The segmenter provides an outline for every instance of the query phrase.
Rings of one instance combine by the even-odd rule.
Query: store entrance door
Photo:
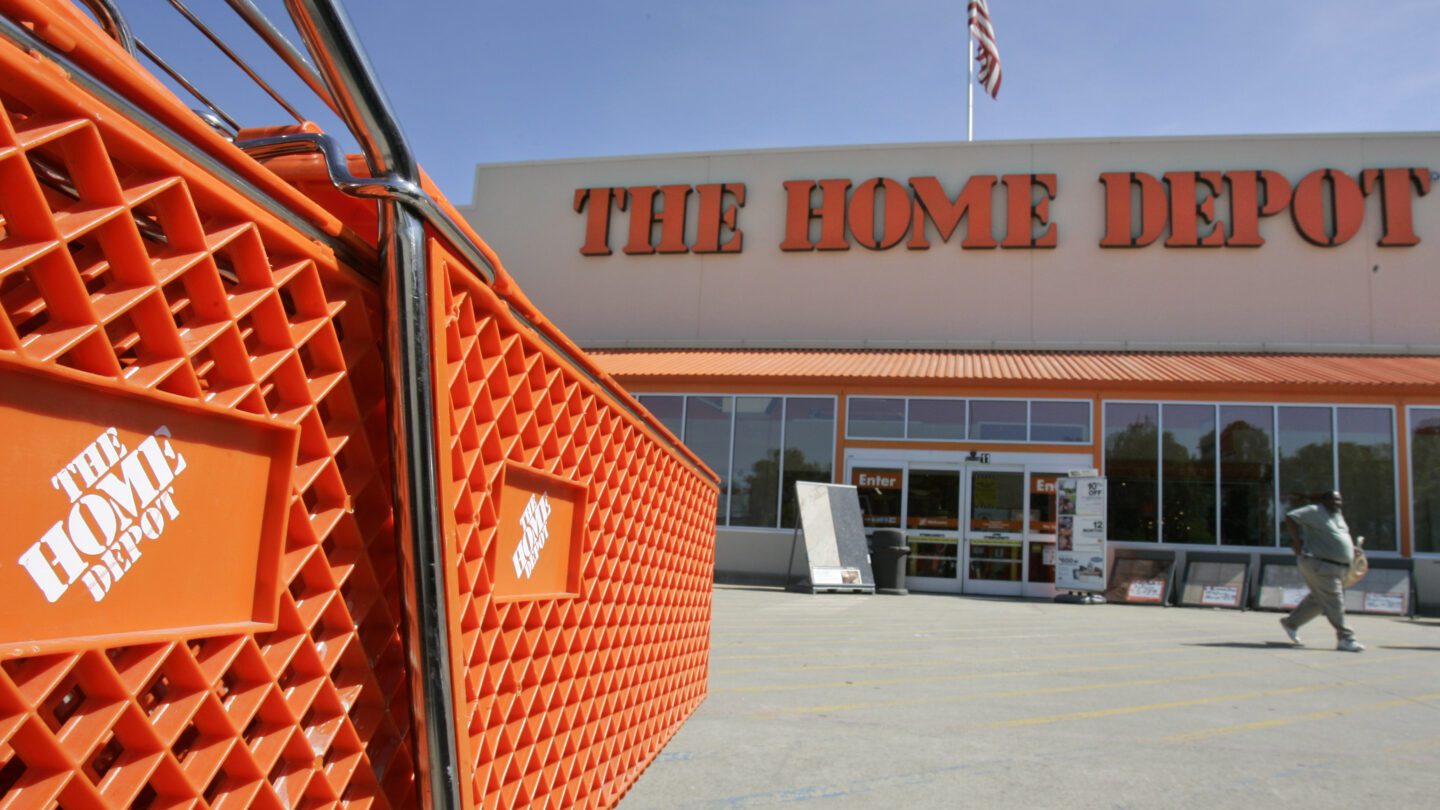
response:
[[[910,552],[907,561],[907,587],[917,591],[1036,597],[1052,597],[1057,529],[1055,483],[1067,470],[1087,468],[1093,461],[1087,454],[984,453],[988,461],[975,461],[957,452],[866,450],[847,455],[847,478],[858,490],[864,528],[899,528],[905,533]]]
[[[1023,467],[1003,468],[990,465],[967,465],[968,490],[966,519],[964,529],[966,553],[966,576],[965,591],[969,593],[1015,596],[1022,595],[1026,498],[1025,494],[1025,471]]]

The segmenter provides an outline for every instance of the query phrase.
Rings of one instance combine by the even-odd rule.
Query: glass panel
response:
[[[954,531],[959,529],[959,497],[960,475],[959,470],[929,470],[911,469],[908,482],[907,527],[913,529],[928,529]]]
[[[1023,531],[1023,512],[1025,508],[1025,494],[1023,490],[1023,472],[975,471],[971,475],[971,496],[969,530],[978,533],[1019,533]]]
[[[1274,477],[1273,408],[1266,406],[1221,406],[1220,458],[1221,542],[1227,545],[1272,546],[1276,544],[1276,523],[1274,511]]]
[[[741,526],[773,527],[777,525],[780,453],[780,438],[783,397],[738,396],[734,398],[736,415],[730,502],[730,525]]]
[[[686,421],[684,435],[686,444],[718,475],[723,488],[719,495],[717,512],[720,523],[724,526],[727,501],[724,489],[730,474],[730,451],[732,398],[727,396],[711,397],[692,396],[687,398]]]
[[[851,484],[857,486],[863,525],[870,528],[900,528],[903,471],[899,469],[883,468],[853,468]]]
[[[1027,410],[1025,401],[1000,401],[974,400],[970,403],[970,426],[969,435],[972,440],[1017,441],[1025,441],[1027,437]]]
[[[1028,581],[1032,583],[1053,583],[1055,579],[1055,569],[1056,547],[1054,543],[1038,542],[1027,543],[1028,567]]]
[[[969,578],[973,580],[1004,581],[1021,582],[1022,567],[1021,562],[1022,548],[1019,543],[1007,544],[989,544],[972,542],[970,546]]]
[[[1108,487],[1107,514],[1110,540],[1155,541],[1157,536],[1158,454],[1158,405],[1143,403],[1106,403],[1105,408],[1105,471]]]
[[[1415,409],[1410,412],[1412,492],[1414,516],[1414,551],[1422,553],[1440,553],[1440,409]]]
[[[1188,405],[1165,405],[1163,412],[1164,433],[1162,451],[1163,496],[1161,540],[1167,543],[1212,544],[1216,542],[1215,528],[1216,508],[1215,408],[1211,405]]]
[[[1033,399],[1030,404],[1030,442],[1089,442],[1091,425],[1090,404],[1083,402],[1058,402]]]
[[[954,579],[957,574],[957,560],[953,553],[950,557],[942,558],[918,556],[913,553],[907,558],[907,576],[918,577],[929,577]],[[951,546],[952,553],[956,546]]]
[[[683,425],[684,397],[679,395],[639,395],[638,399],[665,427],[683,441]]]
[[[908,428],[908,439],[965,440],[966,424],[966,404],[964,400],[954,399],[911,399],[909,403]]]
[[[795,525],[798,514],[795,493],[795,482],[802,481],[831,482],[834,455],[835,415],[835,400],[830,398],[814,398],[792,397],[785,400],[785,450],[783,459],[782,526],[789,529]]]
[[[1030,511],[1029,534],[1056,534],[1056,481],[1065,474],[1057,473],[1032,473],[1029,499]]]
[[[877,398],[853,397],[848,400],[847,425],[847,435],[856,438],[904,438],[905,400],[900,398]]]
[[[1334,488],[1332,430],[1332,409],[1328,407],[1279,407],[1277,411],[1280,478],[1281,514],[1312,503]]]
[[[1393,444],[1392,411],[1387,408],[1338,408],[1336,414],[1338,432],[1339,488],[1344,500],[1343,513],[1353,537],[1364,536],[1366,549],[1393,551],[1398,550],[1395,520],[1395,454]]]

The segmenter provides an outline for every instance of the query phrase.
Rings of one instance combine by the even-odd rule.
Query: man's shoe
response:
[[[1292,627],[1282,618],[1280,621],[1280,625],[1292,643],[1298,646],[1303,646],[1303,642],[1300,638],[1296,629]]]
[[[1365,650],[1364,645],[1352,639],[1342,639],[1337,644],[1337,651],[1354,652],[1361,652]]]

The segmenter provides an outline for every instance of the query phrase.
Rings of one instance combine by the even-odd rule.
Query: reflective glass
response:
[[[1221,406],[1220,411],[1220,483],[1221,543],[1228,545],[1259,546],[1275,546],[1276,526],[1274,507],[1274,455],[1273,430],[1274,408],[1267,406]]]
[[[789,529],[795,525],[798,513],[796,504],[795,485],[796,481],[812,481],[828,483],[832,481],[835,427],[835,399],[829,398],[788,397],[785,402],[785,417],[782,502],[782,526]]]
[[[1106,403],[1105,408],[1105,474],[1107,478],[1108,499],[1107,514],[1110,540],[1155,541],[1157,537],[1157,513],[1159,470],[1158,459],[1158,405],[1149,403]]]
[[[687,402],[684,437],[687,445],[718,475],[723,488],[719,494],[717,512],[720,523],[724,526],[727,506],[725,489],[730,477],[731,416],[734,398],[726,396],[689,396]]]
[[[1027,403],[1022,401],[971,400],[970,404],[969,435],[972,441],[1025,441],[1027,437]]]
[[[847,435],[856,438],[903,438],[905,425],[905,400],[901,398],[883,398],[851,397],[847,404]]]
[[[679,395],[660,395],[647,394],[638,396],[639,401],[670,431],[683,441],[683,429],[684,397]]]
[[[860,467],[852,469],[851,484],[857,487],[863,525],[868,528],[900,528],[903,470],[894,468]]]
[[[925,470],[912,468],[909,476],[907,510],[907,528],[926,529],[953,531],[959,529],[960,470]]]
[[[1328,407],[1283,406],[1277,409],[1280,480],[1281,514],[1302,506],[1314,503],[1335,487],[1332,427],[1332,409]]]
[[[1215,408],[1211,405],[1168,404],[1163,407],[1162,421],[1163,427],[1162,457],[1163,495],[1161,540],[1166,543],[1215,544],[1216,501]]]
[[[965,440],[966,428],[966,401],[958,399],[910,399],[909,403],[908,424],[908,439]]]
[[[1029,440],[1033,442],[1089,442],[1091,429],[1090,403],[1081,402],[1062,402],[1042,400],[1032,400],[1030,404],[1030,429]]]
[[[1440,408],[1417,408],[1410,411],[1410,451],[1412,499],[1414,515],[1414,551],[1421,553],[1440,553]]]
[[[736,396],[734,400],[735,417],[730,500],[730,526],[776,527],[777,520],[781,454],[780,449],[783,397]]]
[[[1353,536],[1364,536],[1367,549],[1393,551],[1398,550],[1396,525],[1395,460],[1393,441],[1392,409],[1386,408],[1357,408],[1344,407],[1336,409],[1339,467],[1339,486],[1344,502],[1343,513]]]

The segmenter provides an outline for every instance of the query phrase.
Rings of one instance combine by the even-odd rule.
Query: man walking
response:
[[[1300,571],[1309,588],[1309,593],[1293,612],[1279,622],[1292,643],[1301,644],[1297,629],[1323,612],[1337,633],[1337,650],[1358,653],[1366,648],[1355,639],[1345,620],[1343,581],[1354,559],[1356,547],[1343,516],[1341,492],[1335,491],[1324,496],[1320,505],[1310,505],[1290,511],[1285,520]]]

